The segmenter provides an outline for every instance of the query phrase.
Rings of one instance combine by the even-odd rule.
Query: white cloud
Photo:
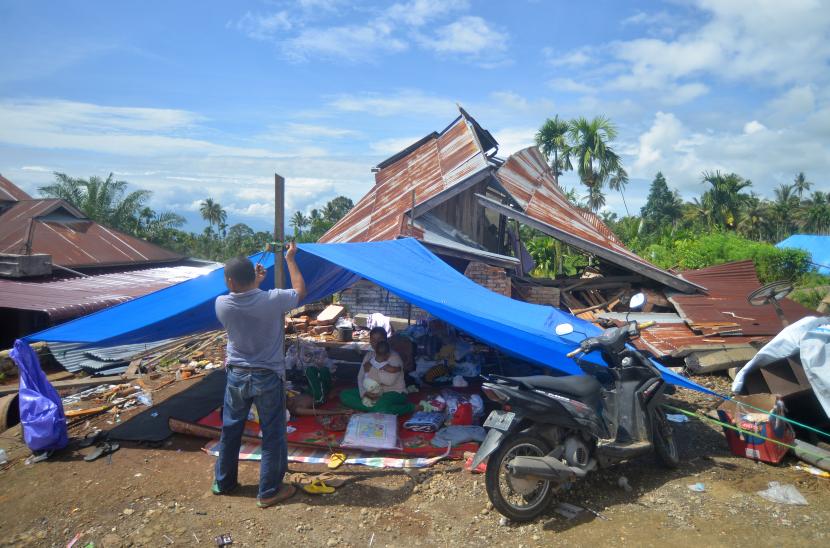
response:
[[[506,127],[493,132],[493,135],[499,144],[499,149],[498,156],[505,158],[514,153],[527,147],[535,144],[535,135],[538,128],[532,127]]]
[[[559,91],[583,94],[587,94],[597,92],[597,87],[583,83],[570,78],[555,78],[549,82],[549,87],[555,91]]]
[[[744,125],[743,130],[745,134],[750,135],[764,131],[766,128],[764,125],[756,120],[752,120]]]
[[[386,95],[375,93],[355,94],[342,95],[330,101],[329,106],[339,111],[348,112],[363,112],[381,117],[405,115],[418,115],[425,114],[451,118],[457,114],[457,110],[453,101],[445,98],[429,95],[417,90],[403,90],[398,92]]]
[[[252,39],[261,40],[269,40],[273,39],[283,32],[291,29],[293,25],[289,14],[286,10],[267,14],[255,14],[251,12],[247,12],[237,21],[228,25],[242,32]]]
[[[424,137],[424,135],[420,136],[414,137],[402,137],[383,139],[369,144],[370,149],[375,153],[390,156],[397,153],[418,141]]]
[[[289,59],[296,61],[306,61],[314,56],[331,59],[344,59],[351,62],[372,61],[378,54],[399,52],[407,49],[409,44],[393,35],[394,27],[386,22],[378,20],[364,25],[357,25],[320,28],[308,28],[302,31],[298,35],[288,39],[282,43],[283,50]]]
[[[414,1],[393,4],[386,12],[383,16],[387,19],[400,22],[417,27],[421,26],[434,19],[452,12],[469,8],[469,2],[466,0],[412,0]]]
[[[568,51],[561,52],[550,47],[544,47],[543,54],[550,65],[556,67],[577,67],[585,65],[592,60],[591,51],[590,47],[583,47]]]
[[[680,140],[684,133],[683,125],[672,113],[657,112],[651,128],[639,137],[639,145],[636,152],[636,160],[633,166],[632,175],[645,175],[647,170],[651,169],[657,162],[663,158],[664,153],[670,150]]]
[[[475,16],[464,16],[454,22],[437,29],[433,35],[421,40],[422,46],[441,54],[458,55],[478,57],[485,53],[490,54],[503,52],[507,47],[508,35],[495,29],[481,17]]]
[[[50,173],[54,172],[54,170],[46,167],[33,165],[31,166],[22,166],[20,169],[24,171],[36,172],[41,173]]]
[[[341,138],[360,136],[360,132],[356,131],[357,130],[318,125],[295,123],[289,123],[285,129],[288,134],[298,137],[315,138],[315,137],[340,139]]]

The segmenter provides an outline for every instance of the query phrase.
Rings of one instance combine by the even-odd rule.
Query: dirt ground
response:
[[[262,510],[255,506],[258,463],[240,463],[240,480],[244,487],[232,496],[215,496],[210,493],[213,459],[201,450],[205,441],[176,435],[158,448],[125,443],[111,458],[86,463],[82,451],[70,451],[53,460],[31,465],[23,464],[28,452],[20,441],[19,427],[0,434],[0,446],[8,451],[11,461],[0,469],[0,546],[64,546],[80,533],[76,546],[135,546],[212,545],[215,536],[229,532],[236,546],[397,546],[468,545],[527,546],[620,544],[642,546],[830,546],[830,481],[794,469],[795,459],[776,467],[729,455],[721,430],[697,421],[675,425],[683,462],[677,471],[662,470],[650,456],[595,473],[557,499],[598,512],[602,517],[586,512],[571,521],[557,514],[552,508],[536,522],[523,525],[508,523],[489,505],[481,476],[464,471],[460,461],[443,462],[429,469],[407,471],[344,467],[337,475],[350,480],[333,495],[320,496],[299,494],[281,506]],[[808,506],[775,505],[755,494],[771,481],[795,485],[808,501]],[[675,400],[690,409],[712,409],[714,401],[683,390]],[[322,471],[321,467],[291,464],[291,471]],[[696,494],[687,487],[702,481],[706,492]],[[724,388],[724,379],[709,378],[713,387]],[[80,435],[89,424],[75,426],[69,434]],[[626,477],[630,492],[619,486],[620,477]]]

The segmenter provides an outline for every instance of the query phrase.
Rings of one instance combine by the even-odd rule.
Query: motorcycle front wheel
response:
[[[494,507],[503,515],[516,522],[530,521],[536,518],[546,509],[555,493],[554,486],[551,481],[529,479],[515,477],[507,470],[507,464],[514,458],[520,456],[543,457],[551,451],[549,444],[539,436],[526,433],[521,433],[508,437],[502,444],[488,459],[485,477],[485,483],[488,496]]]

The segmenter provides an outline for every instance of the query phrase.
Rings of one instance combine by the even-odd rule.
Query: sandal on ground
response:
[[[332,494],[337,490],[331,486],[326,484],[323,480],[319,479],[315,479],[309,484],[302,486],[303,491],[309,494],[317,495],[320,494]]]
[[[217,481],[214,481],[211,488],[211,492],[215,495],[226,495],[231,493],[237,489],[240,485],[237,481],[232,487],[222,490]]]
[[[91,462],[97,459],[110,454],[114,453],[120,449],[120,444],[116,442],[104,442],[97,445],[94,451],[92,452],[84,458],[84,461]]]
[[[293,496],[297,490],[295,486],[288,484],[283,484],[277,494],[269,498],[259,498],[256,505],[260,508],[267,508],[283,502]]]
[[[336,469],[345,463],[347,459],[347,457],[344,453],[340,452],[335,452],[330,455],[327,465],[329,469]]]

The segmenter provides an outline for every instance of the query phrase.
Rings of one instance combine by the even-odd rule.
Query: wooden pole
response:
[[[275,246],[274,269],[274,276],[275,288],[280,289],[285,289],[285,274],[283,262],[283,252],[282,245],[285,239],[284,228],[284,199],[285,181],[283,177],[275,173],[275,214],[274,237]]]

